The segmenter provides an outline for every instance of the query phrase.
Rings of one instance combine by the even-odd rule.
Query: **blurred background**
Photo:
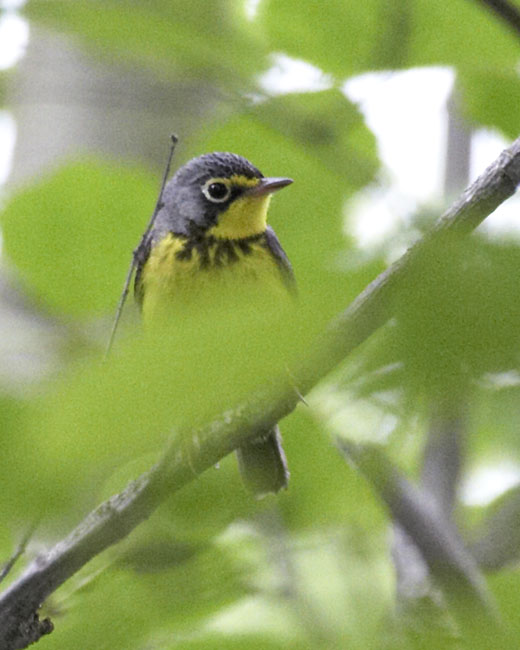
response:
[[[275,343],[279,350],[301,355],[319,330],[424,232],[465,187],[518,135],[520,35],[483,0],[454,0],[449,3],[333,0],[322,5],[309,0],[123,1],[3,0],[0,5],[0,412],[4,492],[0,552],[6,559],[32,519],[42,521],[28,556],[63,535],[91,509],[150,466],[160,452],[172,422],[188,422],[202,402],[208,414],[220,411],[225,395],[241,393],[242,373],[217,391],[223,365],[189,349],[179,356],[174,390],[148,391],[147,361],[132,358],[132,304],[122,325],[121,362],[107,372],[99,363],[130,258],[155,204],[172,132],[180,136],[173,166],[207,151],[233,151],[247,157],[267,175],[293,177],[296,183],[273,201],[270,220],[292,261],[305,308],[298,332]],[[348,648],[417,647],[393,622],[396,585],[387,514],[363,478],[335,450],[334,437],[379,443],[412,479],[420,476],[424,446],[439,422],[458,421],[461,472],[457,475],[455,516],[465,531],[473,528],[520,483],[518,338],[519,204],[513,197],[488,218],[475,237],[425,262],[416,284],[398,299],[399,318],[377,332],[281,424],[293,477],[287,494],[253,504],[241,485],[231,457],[175,497],[123,544],[93,561],[46,604],[57,629],[41,646],[51,648]],[[489,580],[509,624],[517,628],[518,582],[515,551],[504,569]],[[244,370],[250,379],[269,372],[268,362]],[[81,620],[90,621],[88,639]]]

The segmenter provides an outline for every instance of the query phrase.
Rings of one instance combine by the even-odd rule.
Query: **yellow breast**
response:
[[[241,242],[211,237],[194,242],[168,234],[152,250],[143,270],[142,278],[143,298],[142,310],[145,323],[149,324],[169,318],[188,318],[191,310],[209,309],[225,305],[232,309],[233,303],[242,305],[248,301],[257,306],[264,304],[273,306],[290,302],[279,268],[269,249],[262,244],[262,239]]]

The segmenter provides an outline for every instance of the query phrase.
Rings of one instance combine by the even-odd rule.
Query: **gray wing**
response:
[[[297,293],[297,289],[295,277],[293,271],[292,266],[275,233],[271,227],[267,225],[265,236],[266,234],[266,243],[267,247],[273,256],[279,268],[285,285],[289,292],[295,296]]]

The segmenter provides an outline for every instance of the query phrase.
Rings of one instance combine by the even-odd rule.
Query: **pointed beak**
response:
[[[293,180],[289,178],[282,178],[272,177],[270,178],[261,178],[256,186],[249,189],[245,192],[249,196],[253,196],[258,197],[273,193],[291,184]]]

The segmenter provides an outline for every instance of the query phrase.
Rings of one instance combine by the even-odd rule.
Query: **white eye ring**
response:
[[[210,201],[214,203],[223,203],[228,199],[231,193],[231,189],[229,185],[221,180],[215,179],[211,179],[206,182],[202,188],[202,191],[205,197]]]

